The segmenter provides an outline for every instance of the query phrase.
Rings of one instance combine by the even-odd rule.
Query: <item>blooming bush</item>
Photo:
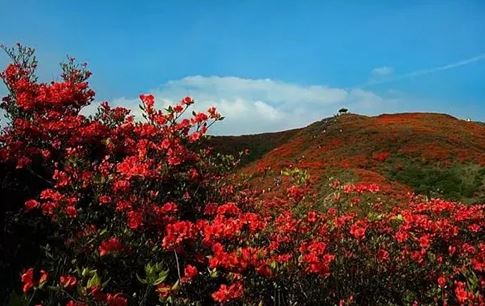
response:
[[[215,154],[201,142],[211,125],[223,118],[213,107],[202,113],[185,114],[194,101],[190,96],[164,110],[158,110],[152,95],[140,95],[144,121],[136,121],[128,110],[102,103],[95,115],[87,117],[80,114],[81,109],[93,101],[94,93],[88,86],[89,72],[71,59],[63,66],[62,81],[46,84],[37,82],[34,74],[36,63],[31,49],[7,50],[13,61],[1,75],[10,92],[1,105],[11,120],[0,139],[1,165],[13,173],[23,170],[42,181],[39,188],[31,188],[20,208],[29,219],[39,215],[53,227],[42,247],[43,252],[20,271],[18,291],[23,294],[17,303],[52,305],[202,305],[218,303],[255,305],[338,304],[484,304],[485,278],[484,205],[471,206],[435,199],[413,198],[389,210],[376,196],[381,189],[375,184],[343,184],[331,181],[332,193],[324,198],[317,198],[310,191],[308,174],[297,169],[288,170],[289,182],[285,197],[263,198],[260,192],[233,181],[229,171],[234,161]]]

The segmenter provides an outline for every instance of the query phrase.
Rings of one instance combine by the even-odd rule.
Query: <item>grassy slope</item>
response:
[[[375,182],[382,185],[385,193],[391,196],[403,196],[410,191],[470,202],[485,201],[485,124],[468,122],[444,114],[413,113],[374,116],[372,117],[350,114],[325,119],[302,129],[273,133],[233,137],[215,137],[211,141],[218,151],[230,154],[248,147],[252,152],[241,172],[252,176],[254,181],[263,186],[270,187],[285,167],[293,166],[307,170],[316,184],[317,191],[324,191],[331,176],[353,181]]]
[[[207,140],[208,144],[214,148],[218,152],[225,154],[237,155],[238,153],[248,149],[249,153],[242,161],[242,166],[246,165],[263,157],[267,153],[273,149],[288,142],[295,135],[303,129],[294,129],[280,132],[235,136],[212,136]]]

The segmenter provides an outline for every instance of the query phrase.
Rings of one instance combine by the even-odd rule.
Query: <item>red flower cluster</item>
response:
[[[350,230],[350,234],[356,239],[358,240],[362,240],[365,236],[366,230],[368,226],[364,220],[359,220],[351,226]]]
[[[34,67],[26,61],[11,64],[1,75],[11,93],[1,105],[12,120],[0,137],[0,162],[12,172],[22,168],[46,184],[24,203],[27,216],[37,210],[55,225],[55,239],[35,264],[40,267],[55,267],[37,274],[30,268],[21,275],[23,293],[29,294],[33,303],[79,305],[101,304],[114,305],[172,303],[179,305],[236,302],[254,305],[267,301],[284,301],[290,304],[371,304],[377,301],[383,304],[406,304],[411,296],[417,303],[484,304],[485,273],[484,206],[413,197],[388,209],[372,196],[381,190],[377,184],[360,183],[342,185],[336,180],[331,185],[331,193],[318,198],[310,192],[307,174],[297,169],[290,171],[294,185],[282,184],[286,197],[270,197],[243,184],[236,184],[227,170],[235,161],[211,153],[202,140],[210,125],[222,118],[214,107],[203,113],[184,114],[194,100],[188,96],[164,111],[156,109],[153,95],[140,95],[145,120],[138,122],[124,109],[102,104],[95,116],[87,117],[80,114],[81,108],[92,101],[94,94],[87,86],[88,72],[70,62],[64,67],[63,82],[38,84],[33,76]],[[33,287],[43,293],[30,295]]]
[[[390,156],[390,153],[385,151],[380,151],[382,152],[378,152],[374,154],[373,155],[373,159],[377,161],[382,162],[386,161]]]
[[[122,244],[117,237],[113,237],[106,240],[102,241],[99,247],[99,254],[100,256],[104,256],[112,252],[118,252],[122,250],[123,249],[123,245]]]
[[[222,284],[218,290],[212,294],[214,301],[222,303],[235,299],[240,298],[243,294],[244,289],[243,288],[242,283],[238,282],[229,286]]]
[[[22,290],[24,293],[28,293],[31,289],[37,286],[42,286],[48,279],[48,273],[44,270],[40,270],[39,275],[38,277],[34,277],[34,269],[32,268],[28,268],[21,276],[21,280],[23,285]]]
[[[324,277],[330,276],[331,271],[330,266],[335,257],[336,256],[326,252],[325,253],[327,246],[324,242],[316,242],[305,243],[300,246],[300,251],[303,255],[302,259],[304,263],[308,265],[307,271],[311,273],[316,273]]]
[[[370,184],[366,183],[358,183],[356,184],[347,184],[343,186],[343,192],[346,193],[350,193],[354,192],[359,193],[367,193],[365,192],[375,193],[380,191],[380,189],[379,185],[371,183]]]
[[[65,288],[71,288],[75,286],[76,286],[77,282],[77,278],[74,276],[70,275],[60,276],[60,284]]]

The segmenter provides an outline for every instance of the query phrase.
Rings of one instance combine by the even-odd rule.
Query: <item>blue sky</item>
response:
[[[199,103],[194,107],[202,109],[215,104],[227,118],[213,132],[220,134],[237,134],[279,130],[305,125],[334,113],[343,105],[355,112],[366,114],[411,111],[427,111],[447,113],[463,118],[485,121],[485,1],[267,1],[263,0],[217,1],[98,1],[14,1],[0,0],[0,42],[7,45],[19,42],[36,48],[40,63],[39,72],[42,81],[58,78],[58,64],[68,54],[88,63],[94,74],[91,83],[97,94],[98,101],[106,100],[135,109],[139,93],[154,92],[161,106],[170,103],[185,95],[192,95]],[[0,54],[0,66],[5,66],[8,58]],[[0,94],[6,91],[0,86]]]

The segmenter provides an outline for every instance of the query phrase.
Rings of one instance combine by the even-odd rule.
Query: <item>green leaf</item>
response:
[[[81,275],[84,277],[88,276],[89,274],[90,276],[90,270],[87,268],[83,268]]]
[[[162,271],[159,275],[159,277],[151,284],[156,285],[157,285],[161,283],[167,278],[169,270],[165,270],[167,271]]]
[[[475,273],[472,271],[468,271],[468,273],[463,273],[466,278],[469,289],[471,289],[471,291],[476,291],[478,287],[478,284],[479,280]]]
[[[180,282],[181,281],[177,280],[174,285],[173,285],[171,289],[172,291],[176,291],[179,287],[180,286]]]
[[[165,270],[163,270],[163,265],[160,261],[160,263],[147,263],[145,266],[146,280],[144,281],[148,284],[153,285],[157,285],[161,283],[167,278],[169,271],[169,269]]]
[[[147,284],[147,281],[139,276],[137,272],[136,274],[136,277],[140,283],[145,284]]]
[[[169,269],[162,271],[159,273],[159,280],[161,279],[162,282],[166,279],[169,273]]]
[[[147,263],[145,266],[145,269],[144,267],[146,275],[148,276],[152,274],[154,269],[151,263]]]
[[[218,277],[218,273],[215,267],[214,269],[210,270],[212,269],[209,269],[209,276],[212,278],[214,278]]]
[[[88,280],[87,284],[87,288],[95,287],[99,287],[101,284],[101,280],[96,271],[93,276]]]

